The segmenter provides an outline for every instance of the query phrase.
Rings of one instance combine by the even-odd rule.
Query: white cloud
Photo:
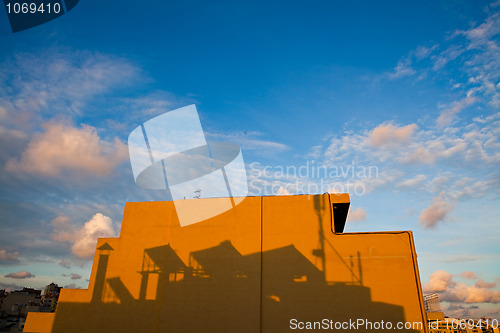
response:
[[[385,171],[378,173],[378,175],[371,177],[363,177],[359,179],[348,179],[343,182],[333,183],[343,188],[350,190],[346,191],[359,195],[362,191],[362,195],[367,194],[377,189],[383,188],[388,186],[392,184],[403,176],[402,172],[396,170],[392,170],[389,172]]]
[[[442,79],[442,73],[447,70],[446,66],[450,64],[454,71],[460,71],[461,76],[465,78],[465,82],[450,81],[450,89],[464,89],[462,98],[445,102],[436,123],[441,127],[449,126],[455,119],[457,115],[465,109],[475,104],[484,103],[495,109],[500,108],[500,87],[499,83],[500,75],[500,47],[497,36],[500,32],[500,15],[496,9],[492,9],[493,5],[490,5],[489,14],[485,21],[467,30],[459,30],[452,33],[441,46],[435,45],[431,47],[420,46],[410,52],[399,60],[394,71],[388,75],[388,79],[396,79],[414,75],[416,81],[433,73]]]
[[[452,158],[466,150],[468,144],[463,138],[453,138],[449,135],[444,134],[440,137],[432,139],[419,141],[413,148],[407,152],[405,152],[398,159],[401,163],[408,164],[434,164],[437,160],[448,159]]]
[[[434,45],[430,47],[421,46],[417,47],[417,48],[414,53],[416,58],[420,60],[421,59],[427,58],[434,50],[438,48],[438,45]]]
[[[453,173],[449,172],[450,171],[445,171],[435,176],[433,175],[429,175],[433,178],[425,184],[425,188],[428,192],[433,193],[438,193],[442,192],[444,188],[448,186],[453,179],[454,177]]]
[[[483,124],[494,121],[496,119],[500,118],[500,112],[498,112],[494,114],[487,117],[479,116],[474,118],[473,121],[476,122]]]
[[[23,153],[20,159],[10,159],[6,165],[6,170],[13,172],[24,172],[54,177],[60,176],[64,173],[68,172],[79,177],[92,175],[101,176],[109,175],[116,166],[128,158],[126,145],[116,138],[112,141],[101,140],[94,127],[83,125],[80,129],[67,124],[54,122],[44,124],[44,132],[34,136]]]
[[[348,165],[375,167],[378,171],[374,177],[358,177],[349,173],[336,178],[304,179],[303,182],[328,184],[327,192],[350,192],[351,194],[364,195],[383,188],[391,188],[400,191],[422,191],[426,196],[433,195],[434,201],[420,213],[420,223],[427,229],[435,226],[441,221],[447,220],[451,210],[466,198],[488,196],[495,197],[499,192],[500,178],[496,164],[500,163],[500,143],[495,129],[500,128],[497,114],[488,116],[479,116],[474,122],[462,127],[457,126],[438,129],[431,123],[424,122],[420,124],[400,125],[389,123],[383,123],[359,132],[346,131],[341,135],[331,137],[326,146],[313,146],[307,157],[314,157],[315,164],[331,168]],[[281,179],[284,183],[294,181],[287,179]],[[474,148],[481,153],[472,154]],[[358,193],[353,193],[356,188]]]
[[[69,223],[69,218],[64,215],[60,215],[50,222],[54,229],[52,233],[52,239],[59,242],[72,244],[71,251],[77,257],[83,259],[88,259],[92,257],[95,251],[98,237],[114,237],[116,233],[110,218],[100,213],[97,213],[80,228],[79,228]],[[61,266],[70,268],[70,263],[68,261],[60,262]]]
[[[389,78],[392,79],[398,79],[403,77],[410,76],[414,75],[417,72],[412,68],[411,64],[411,60],[408,58],[402,58],[398,63],[393,72],[389,74]]]
[[[480,161],[492,164],[500,162],[500,144],[494,129],[498,127],[493,121],[485,122],[481,123],[472,123],[464,128],[456,127],[449,127],[442,131],[438,131],[434,129],[418,132],[415,141],[407,149],[399,151],[399,156],[394,153],[392,157],[404,164],[427,164],[431,165],[439,162],[446,161],[450,162],[457,161],[471,165]],[[491,117],[485,118],[491,120]]]
[[[500,32],[500,14],[496,13],[489,16],[485,21],[475,28],[472,28],[466,31],[458,31],[457,34],[461,34],[466,36],[469,40],[469,44],[468,49],[474,49],[481,48],[490,41],[490,39]]]
[[[179,97],[169,92],[158,90],[136,97],[123,99],[124,106],[130,115],[135,118],[135,115],[141,115],[138,117],[143,121],[137,120],[139,123],[174,109],[188,105],[194,104],[198,104],[197,100],[190,97]]]
[[[11,103],[1,103],[7,106],[10,115],[15,117],[20,113],[35,115],[37,111],[44,110],[48,112],[56,112],[63,109],[67,112],[72,111],[77,114],[81,113],[83,107],[95,96],[108,91],[114,87],[122,85],[130,85],[139,75],[139,69],[123,59],[103,54],[87,52],[75,52],[68,54],[51,49],[51,51],[34,54],[18,54],[15,58],[4,64],[0,77],[3,85],[11,87],[9,91],[10,95],[3,98]]]
[[[21,279],[32,278],[36,276],[33,274],[24,270],[14,273],[10,273],[4,276],[8,278]]]
[[[290,193],[287,189],[283,187],[279,187],[279,188],[276,194],[279,195],[290,195]]]
[[[420,146],[415,149],[412,153],[407,155],[404,155],[398,160],[404,163],[408,163],[411,164],[415,163],[422,164],[434,164],[436,160],[436,155],[432,154],[429,148]]]
[[[500,184],[500,178],[496,177],[491,179],[483,180],[479,180],[465,177],[462,179],[458,179],[448,190],[448,197],[453,200],[458,200],[466,198],[477,198],[482,197],[486,195],[494,193],[498,193],[498,189]]]
[[[437,120],[438,125],[442,127],[446,126],[452,123],[456,115],[466,108],[474,104],[478,101],[478,98],[472,95],[473,94],[468,94],[467,96],[460,100],[452,103],[441,111],[441,113]]]
[[[359,207],[354,210],[353,211],[350,207],[349,212],[347,218],[347,220],[351,222],[364,221],[366,220],[366,213],[364,209],[360,207]]]
[[[438,55],[433,56],[432,58],[434,62],[434,64],[432,68],[434,71],[438,71],[442,69],[444,67],[451,61],[455,60],[456,59],[465,52],[465,48],[463,46],[459,45],[452,45],[444,50]]]
[[[444,241],[439,244],[438,245],[438,246],[443,247],[455,247],[458,245],[462,244],[463,240],[463,237],[459,236],[460,237],[455,237]]]
[[[108,217],[100,213],[96,213],[88,223],[87,221],[81,230],[76,235],[76,239],[72,249],[73,254],[80,258],[91,258],[94,254],[98,237],[111,237],[115,236],[115,231],[112,224],[112,220]]]
[[[500,31],[500,14],[496,10],[486,18],[484,22],[475,27],[465,31],[457,31],[454,35],[465,37],[467,42],[467,51],[469,55],[469,59],[462,64],[464,72],[468,75],[469,79],[468,84],[491,106],[495,108],[500,107],[500,90],[498,85],[498,81],[500,77],[500,63],[498,60],[500,57],[500,48],[497,36]],[[469,97],[469,92],[466,96]]]
[[[228,142],[232,142],[238,144],[242,150],[252,150],[261,152],[266,153],[275,153],[285,151],[290,149],[287,145],[277,142],[259,139],[263,134],[259,132],[253,131],[241,131],[228,134],[218,133],[214,133],[206,132],[205,134],[208,139],[212,139],[223,140]]]
[[[403,187],[412,188],[421,185],[427,178],[428,177],[422,174],[420,174],[415,177],[410,179],[403,180],[396,185],[396,187]]]
[[[451,211],[453,207],[452,205],[445,201],[443,197],[443,193],[433,199],[433,203],[427,208],[423,209],[419,217],[419,222],[423,225],[425,229],[432,228],[436,226],[438,222],[443,221]]]
[[[450,256],[442,255],[438,261],[438,262],[447,263],[454,263],[459,262],[461,263],[473,261],[487,261],[494,262],[500,259],[500,255],[492,254],[487,254],[489,255],[483,254],[484,255],[470,254],[457,254],[459,255],[454,255]]]

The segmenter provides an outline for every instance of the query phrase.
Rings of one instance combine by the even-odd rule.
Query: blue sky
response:
[[[0,287],[41,287],[51,282],[86,288],[96,236],[118,236],[125,201],[164,200],[162,193],[140,189],[134,184],[126,145],[128,134],[141,123],[168,110],[196,103],[208,140],[237,142],[243,149],[252,194],[321,193],[325,191],[350,190],[352,207],[346,231],[413,230],[422,282],[427,292],[439,292],[448,315],[500,317],[499,171],[500,157],[500,2],[481,1],[307,1],[234,2],[98,1],[82,0],[72,11],[53,21],[13,35],[4,12],[0,10],[0,228]],[[326,177],[279,172],[322,165],[330,174]],[[360,171],[377,170],[369,175]]]

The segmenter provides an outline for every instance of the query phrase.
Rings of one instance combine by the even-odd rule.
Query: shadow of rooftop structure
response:
[[[372,322],[391,322],[393,326],[407,321],[423,323],[421,328],[403,330],[407,332],[425,332],[420,283],[411,232],[355,233],[341,233],[339,220],[335,225],[335,205],[349,203],[346,196],[321,195],[317,196],[247,197],[237,208],[201,223],[181,228],[175,221],[175,214],[170,203],[145,203],[127,204],[120,238],[99,239],[88,290],[63,290],[50,332],[264,332],[275,333],[291,331],[291,319],[303,322],[346,322],[359,319]],[[381,332],[394,330],[368,329],[364,326],[339,330],[346,332]],[[37,323],[28,319],[26,332],[35,331]],[[313,332],[324,331],[318,328],[306,330]]]
[[[344,322],[357,317],[373,322],[382,320],[392,322],[395,328],[396,323],[405,321],[403,306],[372,301],[369,288],[358,283],[330,282],[324,280],[322,272],[296,249],[293,244],[261,253],[241,255],[228,239],[217,246],[191,253],[191,265],[185,265],[169,245],[152,248],[144,250],[145,263],[142,268],[149,268],[138,273],[142,275],[140,299],[134,299],[119,277],[108,278],[104,281],[113,293],[104,293],[104,286],[96,285],[94,290],[101,290],[101,294],[93,294],[92,302],[88,304],[63,303],[58,310],[58,316],[68,317],[75,313],[82,314],[81,321],[72,328],[71,332],[106,332],[111,327],[113,332],[125,332],[133,329],[156,332],[290,332],[290,319],[320,323],[325,318],[334,322]],[[153,299],[145,299],[151,274],[157,275],[153,288],[156,292]],[[68,328],[65,322],[56,320],[52,332],[67,332]],[[271,279],[260,281],[261,259],[263,263],[262,269]],[[99,264],[96,276],[105,275],[106,266]],[[248,304],[260,302],[262,296],[262,314],[259,308],[249,308]],[[101,254],[98,261],[107,262],[107,254]],[[344,332],[366,332],[365,327]],[[89,318],[83,314],[99,313]],[[140,313],[149,315],[137,317]],[[417,330],[405,330],[410,333]],[[262,287],[262,295],[258,292]]]

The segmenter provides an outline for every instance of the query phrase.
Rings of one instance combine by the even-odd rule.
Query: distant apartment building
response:
[[[45,287],[44,292],[43,291],[44,296],[52,295],[54,296],[59,295],[60,291],[63,288],[54,283],[51,283]]]
[[[22,315],[24,312],[24,316],[28,306],[36,305],[40,305],[40,295],[35,292],[31,292],[23,290],[19,291],[15,291],[10,293],[3,299],[2,306],[2,310],[9,315]]]
[[[431,293],[423,296],[425,309],[426,312],[441,312],[440,303],[438,294],[434,293]]]
[[[9,293],[3,292],[2,295],[3,296],[0,308],[0,331],[21,332],[23,331],[24,322],[28,312],[38,308],[40,304],[40,295],[41,291],[30,288],[23,288],[23,290],[14,291]]]
[[[62,287],[60,287],[56,284],[55,283],[51,283],[45,287],[41,300],[41,305],[38,311],[41,312],[54,312],[56,307],[60,291],[61,291]]]
[[[0,290],[0,332],[23,332],[26,317],[29,312],[54,312],[57,304],[57,302],[61,288],[56,284],[52,283],[45,287],[43,295],[41,290],[25,287],[21,290],[7,292],[4,290]]]

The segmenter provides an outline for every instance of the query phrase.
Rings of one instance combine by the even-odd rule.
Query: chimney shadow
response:
[[[113,249],[106,242],[100,249],[95,282],[90,303],[61,302],[57,310],[52,332],[188,332],[229,332],[246,333],[267,332],[272,333],[291,332],[291,320],[303,322],[347,322],[359,319],[374,322],[392,322],[394,328],[398,322],[405,322],[404,308],[398,305],[372,301],[370,288],[363,286],[361,262],[359,252],[348,261],[342,260],[354,275],[352,281],[326,281],[324,266],[314,264],[292,244],[267,251],[242,255],[228,239],[218,245],[189,253],[189,262],[184,263],[169,244],[151,248],[144,249],[141,267],[137,272],[140,276],[140,285],[134,287],[140,292],[136,299],[119,276],[107,277],[107,266]],[[343,329],[342,332],[385,332],[381,329],[370,330],[364,326],[358,329]],[[324,238],[318,249],[331,246]],[[61,318],[72,318],[72,327],[68,327],[68,320],[57,320]],[[325,331],[319,328],[306,331],[315,332]],[[409,333],[420,332],[416,330],[404,330]]]

